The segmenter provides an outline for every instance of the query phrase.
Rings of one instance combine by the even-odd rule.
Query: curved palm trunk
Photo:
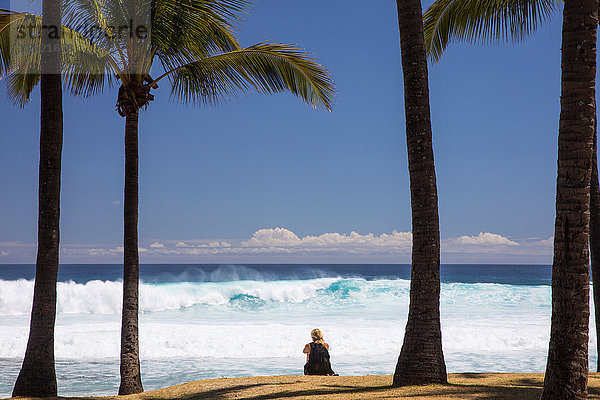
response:
[[[409,312],[403,344],[394,375],[393,382],[394,386],[430,383],[447,383],[447,377],[442,348],[439,301],[440,291],[440,245],[438,203],[431,130],[427,63],[424,45],[422,14],[420,0],[397,0],[405,97],[406,130],[411,196],[413,244],[412,249],[411,283]]]
[[[120,368],[121,380],[119,395],[138,393],[143,391],[141,379],[139,355],[138,320],[138,295],[139,273],[138,238],[138,121],[139,111],[129,111],[126,116],[125,139],[125,179],[124,202],[124,263],[123,286],[123,303],[121,337],[121,363]]]
[[[590,193],[590,236],[589,240],[591,261],[591,268],[593,287],[593,297],[595,314],[596,336],[598,356],[596,369],[600,372],[600,184],[598,176],[597,155],[597,122],[595,120],[593,145],[592,168],[592,173]]]
[[[59,240],[61,161],[63,134],[62,91],[60,70],[61,62],[60,40],[50,38],[46,35],[42,35],[42,46],[49,46],[54,50],[42,52],[40,152],[39,177],[38,244],[33,302],[31,316],[29,337],[23,363],[13,390],[13,396],[42,397],[57,396],[57,387],[54,358],[54,334],[57,294],[56,290],[59,259]],[[61,26],[61,4],[59,0],[43,0],[43,25]]]
[[[558,165],[554,251],[552,274],[552,323],[548,358],[542,399],[582,399],[587,397],[589,301],[589,261],[588,257],[590,189],[595,110],[596,39],[598,0],[565,0],[563,19],[561,109],[558,144]]]

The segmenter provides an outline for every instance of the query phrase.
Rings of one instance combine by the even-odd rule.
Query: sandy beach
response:
[[[131,400],[164,400],[179,399],[183,400],[200,399],[222,400],[237,399],[257,400],[268,399],[334,399],[338,400],[385,399],[407,397],[418,399],[500,399],[514,400],[539,399],[543,382],[543,374],[523,373],[519,374],[511,373],[463,373],[448,375],[449,384],[445,385],[412,386],[400,388],[390,388],[392,377],[388,375],[342,376],[337,377],[277,376],[242,378],[226,378],[196,381],[158,390],[146,392],[138,395],[105,397],[91,397],[87,399],[112,399],[121,398]],[[600,399],[600,373],[590,373],[589,378],[589,399]],[[68,399],[82,399],[85,397],[72,397]]]

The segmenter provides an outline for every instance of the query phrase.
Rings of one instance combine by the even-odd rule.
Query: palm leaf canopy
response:
[[[0,78],[6,77],[7,83],[7,90],[9,98],[18,105],[22,106],[28,102],[32,91],[40,80],[41,42],[39,34],[42,30],[42,17],[27,13],[19,13],[6,10],[0,10]],[[112,80],[112,70],[108,52],[92,43],[82,35],[67,26],[63,26],[61,40],[63,48],[69,48],[71,51],[63,51],[63,72],[65,80],[80,80],[80,86],[71,86],[75,95],[84,92],[94,93],[101,90],[105,81],[110,84]]]
[[[521,41],[532,33],[543,23],[547,20],[561,0],[436,0],[428,9],[423,16],[426,53],[434,61],[438,61],[449,42],[454,40],[459,41],[490,43],[498,43],[504,41]]]
[[[211,104],[218,103],[221,99],[232,96],[239,92],[245,93],[250,90],[266,93],[289,91],[301,98],[314,107],[323,106],[331,111],[334,95],[334,91],[329,74],[298,46],[264,42],[242,49],[208,57],[183,65],[159,77],[156,81],[168,77],[172,84],[172,96],[183,102],[201,102]]]
[[[63,60],[63,78],[65,85],[74,95],[87,97],[102,91],[106,83],[110,86],[118,81],[125,87],[133,82],[150,82],[152,87],[165,76],[173,83],[171,95],[179,100],[213,104],[238,92],[246,92],[252,89],[264,93],[290,91],[314,107],[321,106],[331,109],[334,92],[330,77],[326,70],[297,46],[263,43],[241,49],[233,32],[240,17],[248,5],[247,0],[63,0],[64,15],[62,32]],[[7,76],[9,97],[17,104],[24,105],[39,80],[39,35],[16,41],[18,29],[27,21],[39,33],[42,17],[0,9],[0,77]],[[147,28],[147,35],[121,34],[120,29],[131,25],[130,20]],[[158,59],[162,75],[154,81],[149,77],[155,59]]]

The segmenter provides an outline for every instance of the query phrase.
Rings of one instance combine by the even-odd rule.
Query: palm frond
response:
[[[68,26],[63,25],[62,30],[63,62],[62,72],[64,85],[70,90],[72,95],[76,96],[89,97],[102,91],[106,82],[111,88],[115,77],[123,76],[123,72],[120,68],[113,52],[109,51],[93,41],[80,32]]]
[[[5,78],[7,83],[6,89],[8,98],[18,106],[23,107],[29,101],[31,92],[40,80],[40,40],[33,39],[28,28],[37,29],[36,17],[31,14],[14,12],[10,10],[0,9],[0,77]],[[24,32],[23,39],[20,35]]]
[[[246,0],[63,0],[65,12],[64,23],[92,41],[98,46],[117,55],[120,68],[127,73],[122,78],[127,80],[129,76],[138,75],[142,76],[149,73],[154,57],[158,56],[160,61],[167,70],[200,58],[204,58],[211,54],[240,49],[233,32],[233,25],[237,18],[237,13],[243,12],[248,3]],[[143,24],[149,34],[147,38],[119,34],[121,27],[128,27],[131,19],[134,29]]]
[[[297,46],[263,42],[241,50],[233,32],[235,23],[249,2],[245,0],[63,0],[65,15],[62,34],[63,56],[63,82],[73,95],[88,97],[98,92],[118,78],[124,86],[131,80],[147,80],[154,57],[158,57],[166,73],[157,79],[154,84],[167,76],[172,84],[171,95],[182,101],[200,102],[214,104],[227,97],[252,91],[267,93],[289,91],[315,107],[324,106],[328,111],[332,109],[334,90],[329,73],[303,50]],[[4,62],[4,72],[10,72],[7,78],[9,97],[22,107],[29,99],[31,92],[39,80],[39,39],[27,40],[28,50],[15,53],[19,56]],[[151,39],[127,37],[121,41],[101,38],[130,15],[145,18],[146,7],[151,8]],[[2,26],[2,10],[0,10],[0,58],[4,48],[10,48],[10,43],[3,45]],[[30,14],[21,18],[31,20],[37,29],[41,29],[41,19]],[[99,27],[95,33],[89,30],[90,24]]]
[[[436,0],[428,9],[423,16],[426,53],[434,61],[438,61],[449,42],[453,40],[460,41],[490,43],[498,43],[504,41],[521,41],[532,33],[551,16],[560,0]]]
[[[21,38],[21,34],[27,32],[29,26],[36,25],[35,18],[32,14],[16,12],[4,9],[0,9],[0,77],[7,75],[12,67],[14,56],[19,54],[21,47],[30,45],[30,43],[25,43]],[[25,51],[32,51],[26,47]]]
[[[332,110],[334,89],[330,74],[304,51],[297,46],[273,43],[260,43],[250,47],[201,59],[168,72],[161,76],[156,81],[169,76],[172,83],[172,96],[183,102],[200,102],[208,104],[214,104],[225,98],[234,96],[238,92],[244,93],[255,90],[261,93],[270,93],[288,91],[301,98],[313,107],[323,106],[328,110]]]
[[[0,55],[3,67],[0,75],[7,80],[6,90],[8,98],[15,104],[22,107],[30,100],[30,95],[40,79],[41,61],[41,40],[38,34],[41,27],[41,19],[29,13],[18,13],[7,10],[0,10]]]
[[[0,43],[7,42],[5,47],[0,46],[0,53],[4,53],[7,47],[10,55],[10,63],[4,71],[4,75],[8,75],[7,82],[8,97],[16,104],[22,107],[29,101],[31,92],[40,78],[40,66],[42,18],[33,14],[18,13],[10,15],[11,25],[0,26]],[[111,54],[98,46],[78,32],[64,25],[61,32],[62,56],[62,71],[64,84],[74,95],[88,97],[102,90],[105,83],[111,84],[114,75],[119,73]],[[19,38],[19,29],[24,29],[28,33]],[[0,22],[4,15],[0,12]]]
[[[129,43],[129,28],[130,20],[135,21],[142,19],[146,25],[150,25],[150,0],[63,0],[63,24],[70,27],[91,41],[97,46],[118,55],[122,66],[128,63],[125,51]],[[128,27],[124,32],[121,27]]]
[[[109,15],[106,14],[106,3],[102,0],[62,0],[63,8],[63,16],[62,20],[63,24],[71,27],[78,32],[97,43],[103,39],[102,33],[108,32],[110,25]]]
[[[20,67],[8,74],[6,78],[7,84],[6,90],[8,98],[16,105],[22,108],[29,102],[32,91],[39,82],[41,78],[41,74],[35,74],[23,73]]]
[[[240,14],[245,13],[252,1],[246,0],[179,0],[178,2],[183,6],[200,14],[209,14],[219,16],[229,24],[240,20]],[[166,0],[153,0],[154,2],[155,15],[158,16],[163,12],[165,8],[173,8],[173,3]]]
[[[64,85],[74,96],[89,97],[103,91],[105,83],[111,88],[116,78],[123,73],[118,68],[117,64],[110,53],[98,48],[92,43],[82,37],[78,37],[75,31],[69,40],[63,40],[63,46],[68,48],[63,53],[63,62],[62,73]],[[67,36],[63,32],[63,37]]]
[[[11,37],[9,24],[14,23],[13,11],[1,9],[0,12],[0,76],[2,76],[10,69],[11,59]]]
[[[240,48],[233,32],[234,27],[233,23],[235,15],[232,11],[244,10],[240,7],[246,3],[241,1],[221,0],[157,0],[157,9],[152,26],[152,43],[166,71],[180,65],[185,64],[197,59],[207,57],[211,54],[236,50]]]

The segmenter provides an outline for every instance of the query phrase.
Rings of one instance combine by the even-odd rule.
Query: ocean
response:
[[[321,329],[330,348],[333,370],[341,375],[392,374],[402,343],[408,309],[410,265],[289,265],[141,265],[140,270],[140,344],[142,377],[145,391],[199,379],[267,375],[302,374],[305,356],[302,352],[313,328]],[[551,302],[551,267],[547,265],[470,265],[441,265],[441,307],[443,347],[448,372],[544,372],[550,328]],[[55,349],[59,396],[114,395],[118,390],[122,265],[61,265],[59,275]],[[27,343],[35,267],[31,265],[0,265],[0,397],[10,397]],[[595,371],[596,353],[594,315],[591,307],[590,338],[590,364]]]

